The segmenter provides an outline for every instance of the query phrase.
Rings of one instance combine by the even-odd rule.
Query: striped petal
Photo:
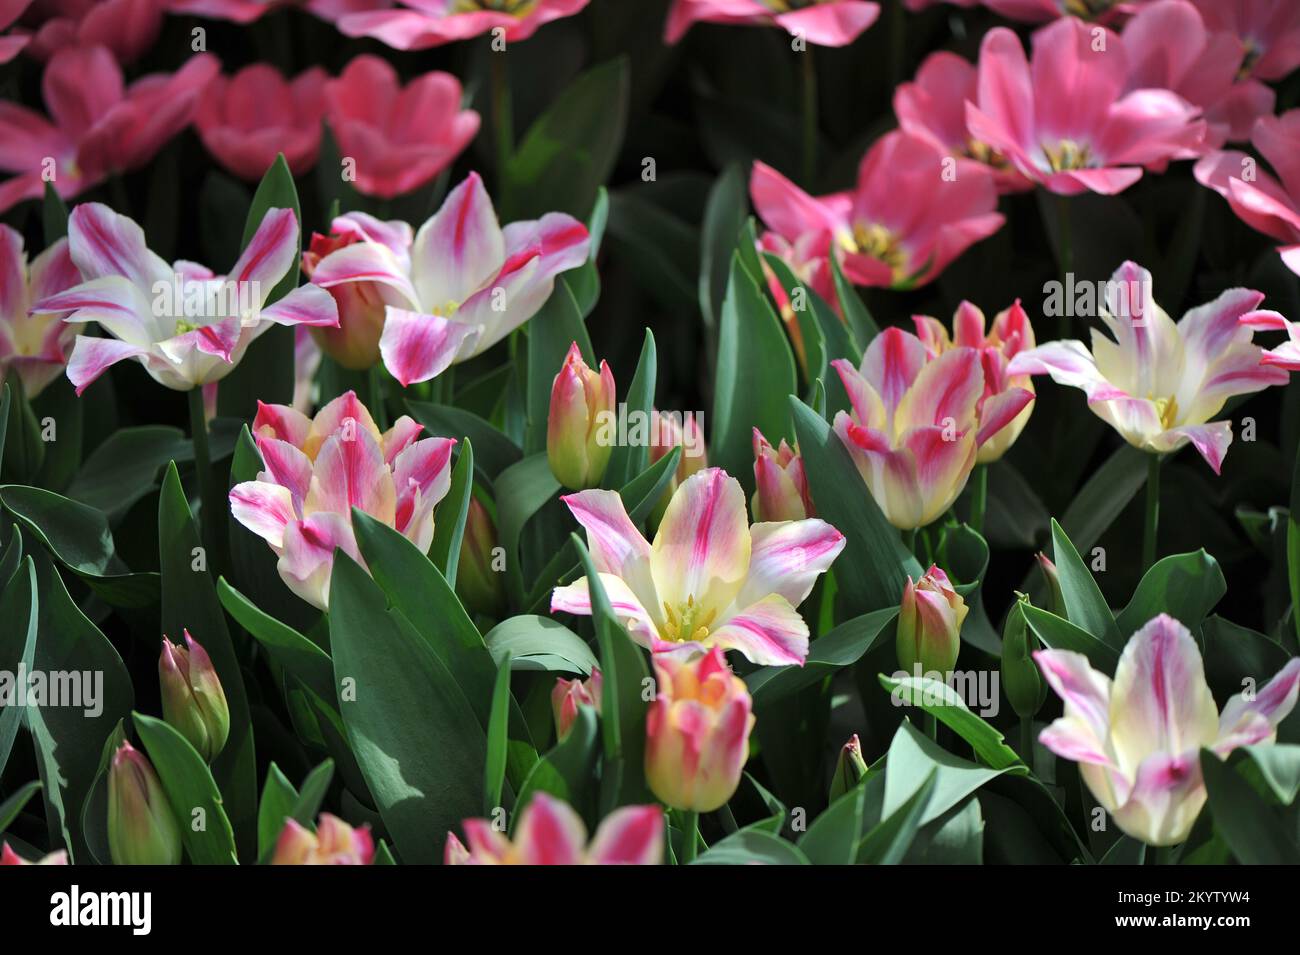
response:
[[[1047,683],[1065,704],[1064,716],[1053,723],[1040,735],[1040,742],[1050,750],[1063,758],[1094,765],[1110,766],[1113,762],[1107,751],[1106,741],[1109,734],[1109,704],[1111,689],[1111,679],[1092,668],[1084,655],[1070,651],[1040,650],[1033,655]]]
[[[740,590],[749,568],[751,541],[744,495],[739,483],[719,468],[709,468],[696,473],[683,482],[673,494],[655,536],[650,557],[652,574],[659,599],[674,607],[685,607],[691,602],[705,613],[711,609],[720,611],[730,604]]]
[[[609,814],[599,825],[586,857],[590,863],[600,865],[659,865],[663,858],[664,834],[663,811],[656,805],[625,806]]]
[[[352,282],[373,282],[393,292],[412,309],[419,306],[419,299],[408,273],[408,266],[389,249],[378,242],[358,242],[333,251],[317,263],[311,274],[312,283],[325,288]]]
[[[262,294],[256,298],[260,305],[291,268],[296,268],[299,231],[297,219],[292,209],[270,208],[267,212],[228,276],[230,281],[255,283]]]
[[[408,311],[388,306],[379,348],[385,366],[404,387],[433,378],[445,371],[463,350],[471,348],[480,333],[477,326],[451,320],[435,315]]]
[[[361,560],[352,530],[349,515],[330,513],[315,513],[302,522],[294,521],[286,525],[283,540],[283,550],[277,568],[283,581],[294,593],[318,609],[327,610],[334,552],[339,548],[356,561]]]
[[[420,304],[428,308],[439,308],[447,303],[460,304],[498,273],[506,259],[506,244],[490,199],[480,177],[473,172],[447,196],[440,210],[418,230],[412,252],[412,273]]]
[[[265,476],[289,491],[296,511],[301,512],[304,500],[309,491],[312,474],[312,462],[300,449],[286,441],[260,435],[255,439],[266,469]]]
[[[104,276],[38,299],[32,307],[33,312],[59,313],[67,311],[69,319],[75,322],[96,322],[106,331],[125,342],[144,348],[149,347],[157,338],[157,324],[153,318],[150,300],[141,287],[120,276]]]
[[[67,368],[67,375],[79,396],[111,365],[126,359],[143,357],[149,354],[148,349],[113,339],[91,337],[78,335]]]
[[[260,319],[284,326],[339,327],[339,314],[335,298],[323,288],[313,284],[296,287],[276,302],[261,309]]]
[[[621,578],[611,574],[599,573],[599,579],[614,612],[628,630],[633,640],[651,650],[659,639],[656,623],[638,597]],[[564,612],[589,617],[592,612],[587,577],[582,577],[568,585],[555,588],[552,593],[551,612]]]
[[[143,230],[132,220],[99,203],[84,203],[75,207],[69,217],[68,232],[71,257],[85,279],[90,280],[107,276],[120,276],[143,289],[150,289],[156,281],[169,279],[172,270],[162,259],[147,248]]]
[[[1300,689],[1300,658],[1293,658],[1264,687],[1254,692],[1249,699],[1244,692],[1229,699],[1220,717],[1218,736],[1213,748],[1222,757],[1238,746],[1271,741],[1276,728],[1294,709]]]
[[[748,574],[736,601],[739,606],[748,606],[771,594],[779,594],[796,608],[808,596],[819,576],[826,572],[845,546],[845,538],[839,531],[824,521],[817,519],[754,524],[750,529],[752,545]]]
[[[285,526],[297,519],[290,490],[284,486],[263,481],[251,481],[238,484],[230,491],[229,498],[232,516],[246,528],[261,537],[277,551],[283,547]]]
[[[926,365],[927,353],[919,338],[895,327],[889,327],[873,339],[864,356],[861,368],[862,375],[870,383],[891,412],[898,407],[908,390]]]
[[[913,428],[926,428],[936,425],[964,430],[975,421],[977,405],[983,394],[984,382],[979,351],[971,348],[954,348],[925,364],[917,374],[896,407],[894,428],[897,434]]]
[[[1232,426],[1230,421],[1217,421],[1202,425],[1191,425],[1175,427],[1159,437],[1153,444],[1156,451],[1170,451],[1182,446],[1186,442],[1190,442],[1201,455],[1216,475],[1221,473],[1222,462],[1232,441]]]
[[[738,651],[754,664],[774,666],[794,665],[802,666],[808,654],[809,631],[805,621],[785,597],[773,594],[727,618],[722,625],[710,632],[705,643],[709,646],[715,646]]]
[[[524,810],[514,836],[514,843],[521,865],[574,865],[582,862],[587,838],[586,829],[577,813],[567,804],[543,792],[537,792]]]
[[[620,495],[616,491],[593,489],[566,495],[561,498],[578,522],[587,532],[587,543],[597,572],[612,574],[628,581],[647,579],[651,552],[651,546],[628,516]]]
[[[393,526],[396,512],[396,492],[392,476],[376,440],[367,430],[357,428],[352,435],[342,432],[333,434],[324,441],[315,459],[310,491],[304,504],[304,514],[327,512],[350,516],[352,507],[357,507],[376,519]]]

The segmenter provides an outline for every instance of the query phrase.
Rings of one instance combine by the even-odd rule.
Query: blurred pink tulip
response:
[[[364,194],[387,200],[425,185],[452,163],[479,130],[480,117],[475,111],[461,108],[462,88],[454,75],[437,71],[421,74],[403,87],[394,68],[385,60],[368,54],[355,57],[337,78],[326,83],[325,94],[328,122],[343,161],[352,160],[355,189]]]
[[[6,843],[0,843],[0,866],[53,865],[68,865],[68,856],[66,850],[60,850],[50,853],[39,859],[31,861],[25,859],[20,856]]]
[[[1089,191],[1105,194],[1119,193],[1140,179],[1144,168],[1162,170],[1170,159],[1188,155],[1202,144],[1207,128],[1196,107],[1167,89],[1126,90],[1129,60],[1121,37],[1101,27],[1091,27],[1075,18],[1064,18],[1034,33],[1032,63],[1027,59],[1017,34],[1001,26],[986,33],[981,46],[978,103],[967,103],[967,125],[973,137],[999,153],[1026,177],[1057,194],[1069,196]]]
[[[1033,654],[1050,687],[1064,702],[1064,714],[1041,733],[1039,741],[1058,756],[1078,763],[1080,774],[1094,797],[1125,833],[1152,846],[1176,845],[1186,839],[1207,797],[1200,766],[1200,750],[1207,747],[1222,759],[1238,747],[1275,741],[1277,725],[1293,710],[1300,687],[1300,658],[1293,658],[1273,679],[1255,692],[1231,697],[1220,714],[1205,678],[1202,658],[1195,639],[1182,623],[1161,613],[1131,636],[1122,654],[1113,679],[1093,669],[1084,655],[1070,651],[1042,650]]]
[[[1278,250],[1285,265],[1293,272],[1300,274],[1300,109],[1288,111],[1280,116],[1263,116],[1256,121],[1251,138],[1253,146],[1273,167],[1277,177],[1260,168],[1256,159],[1242,152],[1230,151],[1212,153],[1196,163],[1193,172],[1200,183],[1224,196],[1237,216],[1254,229],[1282,243]]]
[[[67,239],[61,239],[29,262],[21,235],[9,226],[0,225],[0,383],[12,371],[20,378],[25,395],[30,399],[39,394],[66,366],[68,350],[79,328],[63,321],[63,312],[29,312],[32,304],[79,284],[81,277],[69,254]]]
[[[714,647],[736,650],[758,665],[801,665],[807,655],[809,628],[795,608],[809,595],[818,577],[827,570],[846,544],[843,534],[819,519],[749,524],[741,484],[717,467],[697,472],[680,485],[671,499],[651,545],[633,524],[617,491],[587,490],[561,498],[585,530],[593,563],[616,615],[625,622],[633,639],[653,652],[702,652]],[[587,577],[553,590],[551,610],[583,615],[592,614]]]
[[[1209,29],[1227,31],[1236,36],[1245,52],[1245,61],[1242,66],[1243,74],[1259,80],[1272,81],[1283,79],[1300,65],[1300,5],[1289,0],[1192,0],[1200,10]]]
[[[756,490],[751,499],[751,509],[756,521],[802,520],[815,515],[801,456],[782,439],[775,450],[758,428],[754,428],[752,436]]]
[[[407,0],[398,4],[390,1],[368,4],[373,9],[337,16],[336,23],[341,33],[352,37],[369,36],[399,50],[421,50],[467,39],[499,29],[503,30],[502,37],[507,43],[522,41],[532,36],[539,27],[554,20],[574,15],[587,6],[589,0]]]
[[[352,527],[353,506],[403,534],[423,552],[433,543],[434,507],[450,490],[451,451],[456,442],[442,437],[416,440],[423,427],[404,415],[389,430],[381,434],[365,407],[351,390],[330,402],[311,419],[287,406],[259,404],[253,430],[265,468],[254,481],[239,483],[229,493],[233,518],[266,541],[277,555],[279,576],[294,593],[318,609],[327,610],[334,552],[339,548],[355,560],[361,560]]]
[[[482,353],[535,314],[551,295],[556,275],[586,262],[590,240],[585,226],[565,213],[549,213],[538,220],[513,223],[502,229],[479,175],[472,173],[448,195],[439,211],[421,226],[411,245],[408,226],[399,231],[391,222],[382,234],[349,244],[325,256],[313,267],[312,282],[330,290],[351,282],[381,286],[386,313],[379,348],[386,368],[403,386],[432,379],[451,365]]]
[[[674,0],[665,28],[665,43],[676,44],[693,24],[699,22],[752,25],[772,25],[782,28],[793,37],[803,37],[808,43],[819,46],[838,47],[849,45],[879,18],[880,4],[864,0],[812,0],[794,5],[785,0]]]
[[[319,18],[332,22],[344,14],[372,9],[386,4],[372,0],[165,0],[171,13],[179,15],[189,15],[244,24],[250,23],[275,10],[287,8],[299,8],[315,14]]]
[[[768,228],[791,243],[809,243],[818,253],[836,256],[846,277],[858,285],[912,288],[929,283],[969,246],[999,230],[1005,218],[996,211],[997,197],[991,172],[979,163],[955,159],[931,141],[896,130],[877,141],[861,160],[856,190],[813,198],[772,168],[756,161],[749,188],[754,206]]]
[[[17,174],[0,185],[0,214],[24,199],[40,198],[48,180],[63,198],[73,197],[116,174],[134,170],[149,162],[164,144],[189,124],[201,89],[220,70],[216,59],[207,54],[194,55],[176,74],[150,74],[125,87],[120,68],[110,52],[103,47],[67,49],[56,54],[46,67],[43,79],[44,98],[54,122],[14,102],[0,102],[0,169]]]
[[[0,35],[0,65],[9,62],[25,48],[30,38],[23,32],[19,31],[6,35]],[[0,33],[11,27],[30,5],[33,0],[0,0]]]
[[[557,739],[563,738],[568,732],[577,717],[579,705],[593,706],[599,713],[602,703],[602,693],[603,681],[599,667],[593,667],[590,675],[586,680],[557,678],[555,686],[552,690],[551,699]]]
[[[325,109],[324,92],[327,76],[321,68],[311,68],[289,82],[271,65],[259,63],[243,68],[232,76],[215,76],[203,92],[193,121],[206,148],[228,171],[246,180],[259,182],[279,153],[283,153],[293,175],[300,176],[316,164],[321,138],[321,124]]]
[[[664,836],[663,813],[656,805],[626,806],[615,810],[601,821],[589,845],[587,839],[587,830],[578,814],[567,803],[539,790],[523,809],[511,840],[487,819],[466,819],[462,824],[468,847],[453,833],[448,832],[443,863],[450,865],[656,865],[662,863]]]
[[[103,46],[113,53],[119,63],[131,63],[152,47],[160,35],[166,0],[33,0],[23,19],[23,24],[31,26],[33,33],[26,51],[28,55],[44,60],[60,50],[68,48]]]
[[[371,865],[374,854],[374,844],[368,826],[353,827],[330,813],[320,813],[315,833],[291,818],[286,820],[270,861],[270,865]]]

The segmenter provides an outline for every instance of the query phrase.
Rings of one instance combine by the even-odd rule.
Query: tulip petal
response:
[[[519,863],[529,865],[574,865],[582,862],[586,843],[586,829],[577,813],[567,804],[543,792],[537,792],[524,810],[514,837],[514,843],[520,855]]]
[[[380,342],[380,350],[385,366],[404,387],[434,378],[449,367],[463,350],[471,348],[481,332],[477,326],[433,315],[404,310],[388,306]]]
[[[271,208],[267,210],[261,222],[229,274],[231,281],[256,283],[261,291],[259,305],[296,262],[298,246],[298,222],[292,209]]]
[[[232,516],[246,528],[264,539],[274,548],[278,550],[283,546],[285,527],[297,518],[291,493],[288,487],[263,481],[251,481],[238,484],[230,491],[229,497]]]
[[[99,338],[78,335],[67,368],[67,375],[79,396],[110,366],[120,361],[149,355],[148,349],[113,339]]]
[[[976,441],[978,445],[983,445],[1011,423],[1035,398],[1034,393],[1024,388],[1013,388],[991,395],[986,398],[980,411],[980,421]]]
[[[738,607],[748,606],[771,594],[779,594],[796,608],[808,596],[819,576],[827,571],[847,543],[843,534],[824,521],[817,519],[753,524],[751,528],[752,545],[748,575],[736,599]]]
[[[477,173],[471,173],[447,197],[438,212],[418,230],[412,252],[412,275],[422,306],[437,308],[447,303],[460,304],[492,278],[500,269],[506,258],[505,240],[486,189]]]
[[[926,350],[919,338],[894,326],[884,330],[872,340],[863,358],[861,369],[862,375],[874,388],[888,410],[892,412],[899,406],[908,390],[927,364]],[[861,423],[870,426],[870,422],[863,417]]]
[[[282,326],[339,327],[339,314],[335,299],[323,288],[314,284],[308,284],[293,289],[273,304],[260,309],[259,318]]]
[[[1292,658],[1262,689],[1258,689],[1249,700],[1244,692],[1233,696],[1226,704],[1219,719],[1218,737],[1213,748],[1222,758],[1239,746],[1271,741],[1276,728],[1294,709],[1300,689],[1300,658]]]
[[[1065,718],[1069,725],[1061,728],[1060,736],[1041,740],[1053,751],[1069,759],[1106,765],[1112,762],[1106,751],[1105,740],[1109,737],[1111,680],[1103,674],[1093,669],[1084,655],[1070,651],[1041,650],[1034,652],[1033,656],[1049,686],[1065,704]],[[1089,752],[1088,760],[1070,753]],[[1054,747],[1054,742],[1058,742],[1068,753]]]
[[[599,825],[588,852],[588,861],[601,865],[658,865],[662,861],[664,834],[663,814],[659,806],[625,806],[609,814]]]
[[[373,282],[401,297],[402,301],[413,309],[419,307],[419,298],[402,261],[387,247],[377,242],[358,242],[335,250],[320,260],[312,271],[311,279],[313,284],[326,288],[350,282]]]
[[[652,548],[627,514],[621,497],[616,491],[593,489],[562,496],[562,500],[578,522],[586,529],[588,545],[597,572],[612,574],[627,580],[637,578],[648,569]]]
[[[322,512],[313,514],[303,521],[291,521],[285,528],[283,538],[283,551],[277,567],[283,581],[297,595],[320,610],[327,610],[333,558],[336,549],[341,549],[357,562],[361,560],[352,530],[349,515]]]
[[[659,599],[676,609],[692,604],[705,614],[710,610],[720,611],[730,604],[742,586],[750,561],[751,541],[744,494],[738,482],[719,468],[710,468],[698,472],[685,480],[673,494],[655,536],[650,557],[652,573]]]
[[[726,619],[721,626],[710,632],[704,644],[738,651],[753,663],[765,666],[803,665],[808,653],[809,630],[805,621],[785,597],[775,594],[771,594]]]
[[[657,624],[647,609],[625,581],[611,574],[599,573],[598,577],[614,612],[628,630],[632,639],[641,645],[651,649],[659,639]],[[577,615],[590,616],[592,611],[587,577],[582,577],[568,585],[555,588],[552,593],[551,612],[565,612]]]
[[[156,281],[170,279],[172,271],[162,259],[147,248],[143,230],[132,220],[99,203],[84,203],[75,207],[69,217],[68,230],[71,257],[86,281],[107,276],[122,276],[141,289],[151,289]]]

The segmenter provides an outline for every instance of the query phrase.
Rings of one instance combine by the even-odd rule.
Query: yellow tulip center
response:
[[[1082,144],[1068,139],[1063,139],[1054,147],[1044,145],[1043,150],[1048,160],[1052,172],[1058,172],[1088,168],[1092,163],[1090,147],[1086,144]]]
[[[858,223],[853,226],[852,240],[855,251],[876,258],[890,267],[896,282],[906,277],[907,254],[898,237],[886,227],[878,223]]]
[[[1242,62],[1237,75],[1237,80],[1244,80],[1249,78],[1263,53],[1262,47],[1255,41],[1249,38],[1242,38],[1241,40],[1244,50]]]
[[[705,610],[701,605],[696,604],[693,595],[688,597],[686,603],[675,607],[665,602],[663,606],[665,614],[665,622],[662,628],[662,632],[665,639],[673,642],[702,641],[709,636],[709,626],[717,615],[714,609]]]
[[[965,155],[983,164],[999,169],[1008,168],[1009,164],[1002,153],[985,143],[971,138],[967,143],[965,149]]]
[[[527,16],[537,6],[538,0],[454,0],[451,13],[465,13],[483,11],[504,13],[519,17]]]
[[[1065,0],[1065,11],[1070,14],[1084,18],[1094,17],[1106,12],[1114,5],[1114,0]]]
[[[1157,398],[1153,399],[1162,427],[1167,431],[1176,425],[1179,410],[1175,397]]]

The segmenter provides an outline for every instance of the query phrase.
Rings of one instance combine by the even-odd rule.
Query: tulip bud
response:
[[[578,490],[597,486],[602,478],[614,444],[602,418],[614,415],[615,383],[607,363],[602,360],[599,375],[587,366],[575,341],[571,346],[563,365],[553,382],[547,428],[547,452],[552,472],[560,483],[570,489]]]
[[[778,449],[774,449],[758,429],[753,428],[754,472],[757,488],[750,502],[755,522],[799,520],[815,516],[801,456],[782,439]]]
[[[292,818],[288,819],[278,839],[271,861],[271,865],[371,865],[374,853],[374,844],[368,825],[355,828],[330,813],[322,813],[319,817],[315,834]]]
[[[342,282],[327,289],[337,305],[339,320],[338,327],[313,327],[309,330],[321,349],[343,367],[353,370],[367,370],[380,360],[379,344],[385,320],[387,304],[383,296],[382,286],[374,282]],[[318,263],[332,252],[362,240],[356,233],[323,235],[313,234],[308,250],[302,255],[302,272],[310,279]]]
[[[230,722],[228,705],[220,682],[209,657],[200,645],[185,631],[185,647],[170,642],[164,636],[159,668],[163,715],[166,721],[186,738],[206,761],[211,762],[220,752],[228,739]]]
[[[583,704],[591,706],[599,710],[602,704],[602,676],[598,667],[593,667],[590,677],[585,681],[577,679],[567,680],[558,677],[552,692],[551,699],[556,728],[557,739],[563,738],[568,732],[577,716],[578,706]]]
[[[1046,608],[1059,616],[1065,616],[1065,603],[1059,573],[1054,563],[1043,552],[1037,552],[1036,557],[1049,588],[1051,596],[1050,606]]]
[[[841,749],[835,770],[830,783],[829,799],[832,803],[838,798],[855,787],[867,775],[868,767],[861,753],[861,745],[858,736],[854,733]]]
[[[503,574],[493,568],[494,552],[497,546],[496,528],[487,510],[476,497],[471,496],[461,547],[456,580],[456,591],[465,607],[475,613],[493,617],[499,615],[505,603]]]
[[[749,753],[748,741],[755,719],[751,712],[751,699],[744,682],[732,673],[719,646],[688,662],[661,655],[654,661],[658,694],[648,710],[645,764],[647,782],[655,796],[671,807],[686,811],[707,812],[720,808],[734,794]]]
[[[654,409],[656,425],[652,430],[649,451],[649,461],[653,464],[679,446],[682,450],[675,473],[651,513],[651,524],[657,524],[662,517],[677,487],[688,478],[707,466],[707,451],[702,430],[694,414],[688,414],[678,417]]]
[[[1038,645],[1029,634],[1027,624],[1021,607],[1027,598],[1023,599],[1010,609],[1004,629],[1002,644],[1001,669],[1002,684],[1008,700],[1016,714],[1023,718],[1030,718],[1036,714],[1045,700],[1047,687],[1031,654]]]
[[[108,778],[108,840],[112,862],[119,865],[173,865],[181,863],[181,833],[176,818],[154,770],[147,758],[124,740],[111,760]]]
[[[51,865],[68,865],[68,859],[66,850],[59,850],[48,854],[40,859],[33,861],[26,860],[13,851],[6,842],[0,845],[0,866],[21,866],[36,865],[40,866]]]
[[[952,587],[946,574],[934,564],[915,585],[910,576],[905,587],[898,618],[896,645],[900,668],[912,674],[919,665],[921,673],[948,674],[956,662],[960,646],[959,633],[968,610],[963,599]]]

